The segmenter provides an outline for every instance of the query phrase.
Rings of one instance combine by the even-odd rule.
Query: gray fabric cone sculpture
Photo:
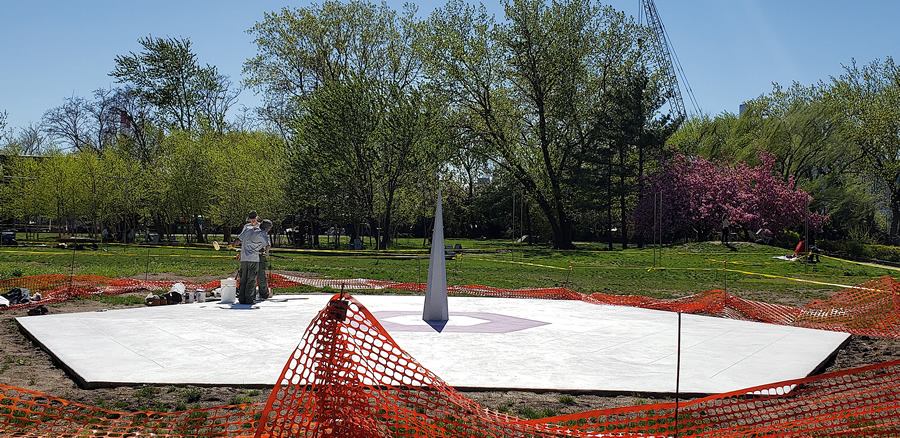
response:
[[[439,189],[438,193],[431,249],[423,315],[423,320],[434,322],[446,321],[449,319],[446,278],[446,266],[443,230],[441,195]]]

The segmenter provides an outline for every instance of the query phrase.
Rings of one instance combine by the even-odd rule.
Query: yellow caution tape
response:
[[[706,260],[715,263],[724,263],[740,265],[761,266],[765,266],[775,264],[770,262],[756,262],[736,261],[732,261],[712,259],[707,258]]]
[[[730,269],[722,269],[723,271],[728,272],[741,273],[747,275],[753,275],[760,276],[768,278],[788,280],[793,281],[813,284],[837,287],[846,288],[851,288],[855,286],[832,283],[822,282],[791,277],[779,276],[778,275],[766,274]]]

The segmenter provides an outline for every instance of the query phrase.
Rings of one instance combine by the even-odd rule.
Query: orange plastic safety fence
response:
[[[313,321],[286,366],[266,405],[256,437],[582,437],[619,436],[642,437],[675,435],[696,437],[888,435],[900,434],[900,361],[808,378],[771,384],[700,399],[680,406],[670,403],[589,412],[536,420],[526,420],[487,410],[467,399],[425,368],[399,346],[357,299],[336,294]]]
[[[743,299],[720,290],[709,291],[675,299],[659,299],[641,296],[595,293],[588,296],[566,288],[543,288],[503,289],[477,285],[464,285],[448,286],[448,294],[516,298],[578,300],[596,304],[618,305],[688,313],[704,313],[729,318],[836,331],[879,337],[900,337],[900,282],[893,278],[886,276],[838,292],[827,300],[817,300],[802,308],[767,303]],[[27,288],[42,295],[42,301],[10,306],[14,308],[43,303],[51,303],[98,294],[117,294],[142,290],[168,290],[176,281],[148,281],[90,276],[47,275],[0,280],[0,293],[16,287]],[[424,291],[425,284],[358,279],[320,279],[269,273],[269,286],[280,288],[296,286],[356,290],[382,290],[386,289]],[[200,285],[184,281],[187,291],[199,288],[210,290],[220,287],[220,280]]]
[[[640,406],[591,412],[534,420],[529,423],[564,427],[577,434],[612,434],[623,433],[629,436],[673,436],[677,426],[678,436],[719,437],[775,436],[779,437],[886,436],[900,436],[900,361],[886,363],[807,378],[770,384],[703,398],[677,407],[674,403]]]
[[[116,412],[71,402],[24,389],[0,385],[0,436],[33,437],[131,437],[135,436],[196,437],[249,436],[257,428],[263,405],[257,404],[233,405],[169,413],[149,412]]]
[[[299,345],[286,365],[267,403],[257,437],[336,437],[479,436],[520,436],[533,427],[518,425],[519,419],[484,409],[460,394],[402,350],[371,314],[355,299],[336,295],[311,323]]]
[[[403,350],[362,304],[348,295],[337,294],[311,322],[294,353],[290,357],[266,405],[239,405],[170,413],[120,413],[69,402],[22,389],[0,386],[0,436],[198,436],[315,437],[642,437],[684,436],[711,437],[779,436],[900,436],[900,361],[886,363],[814,377],[770,384],[708,397],[678,406],[672,403],[602,410],[530,421],[485,409],[456,391]],[[706,305],[718,307],[712,295]]]

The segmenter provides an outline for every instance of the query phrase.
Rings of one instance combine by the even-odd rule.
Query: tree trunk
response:
[[[165,227],[163,222],[158,214],[154,214],[153,217],[154,226],[156,230],[156,232],[159,237],[159,242],[164,242],[166,235],[168,230]]]
[[[613,202],[612,179],[612,156],[608,154],[607,161],[606,184],[606,192],[607,198],[606,202],[607,210],[606,233],[608,245],[608,250],[613,250],[614,248],[612,232],[612,216]]]
[[[203,228],[200,223],[200,218],[195,215],[194,220],[194,228],[196,232],[197,243],[206,243],[206,240]]]
[[[639,200],[642,195],[643,197],[644,175],[645,147],[643,136],[639,136],[638,147],[638,163],[637,186],[637,194]],[[641,231],[636,226],[636,235],[635,237],[638,248],[644,248],[644,237]]]
[[[627,208],[627,187],[626,150],[626,144],[619,144],[619,185],[618,189],[620,209],[621,232],[622,238],[622,249],[628,249],[627,216],[626,212]]]
[[[627,249],[628,247],[627,217],[626,213],[627,207],[627,197],[623,187],[623,191],[620,194],[620,212],[622,243],[622,249]]]
[[[537,198],[535,199],[548,221],[553,234],[553,249],[576,249],[572,242],[572,225],[562,210],[553,208],[539,192],[532,191],[528,193]],[[555,211],[558,215],[554,215]]]
[[[227,224],[226,224],[224,225],[223,226],[223,239],[225,243],[229,244],[233,241],[232,237],[231,226]]]
[[[385,204],[385,210],[382,227],[382,232],[384,235],[382,241],[382,245],[379,249],[387,249],[390,244],[392,240],[391,235],[391,216],[393,200],[393,192],[391,191]]]
[[[524,202],[522,208],[522,212],[524,223],[525,233],[529,236],[529,240],[528,244],[532,246],[535,242],[534,235],[532,229],[530,215],[530,205],[528,202]]]
[[[898,235],[898,229],[900,229],[900,190],[896,190],[892,192],[891,202],[891,206],[892,216],[890,228],[890,237],[895,239]]]
[[[382,224],[382,228],[379,234],[381,235],[380,238],[381,242],[380,243],[379,249],[386,250],[390,244],[392,239],[391,240],[390,232],[391,226],[390,215],[386,214],[383,220]]]

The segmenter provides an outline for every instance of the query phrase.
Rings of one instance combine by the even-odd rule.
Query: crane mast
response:
[[[648,25],[652,31],[655,44],[653,53],[657,63],[661,68],[664,76],[665,86],[668,88],[670,105],[675,116],[679,116],[684,120],[687,116],[685,105],[683,100],[671,54],[666,33],[653,0],[641,0],[647,20]]]

